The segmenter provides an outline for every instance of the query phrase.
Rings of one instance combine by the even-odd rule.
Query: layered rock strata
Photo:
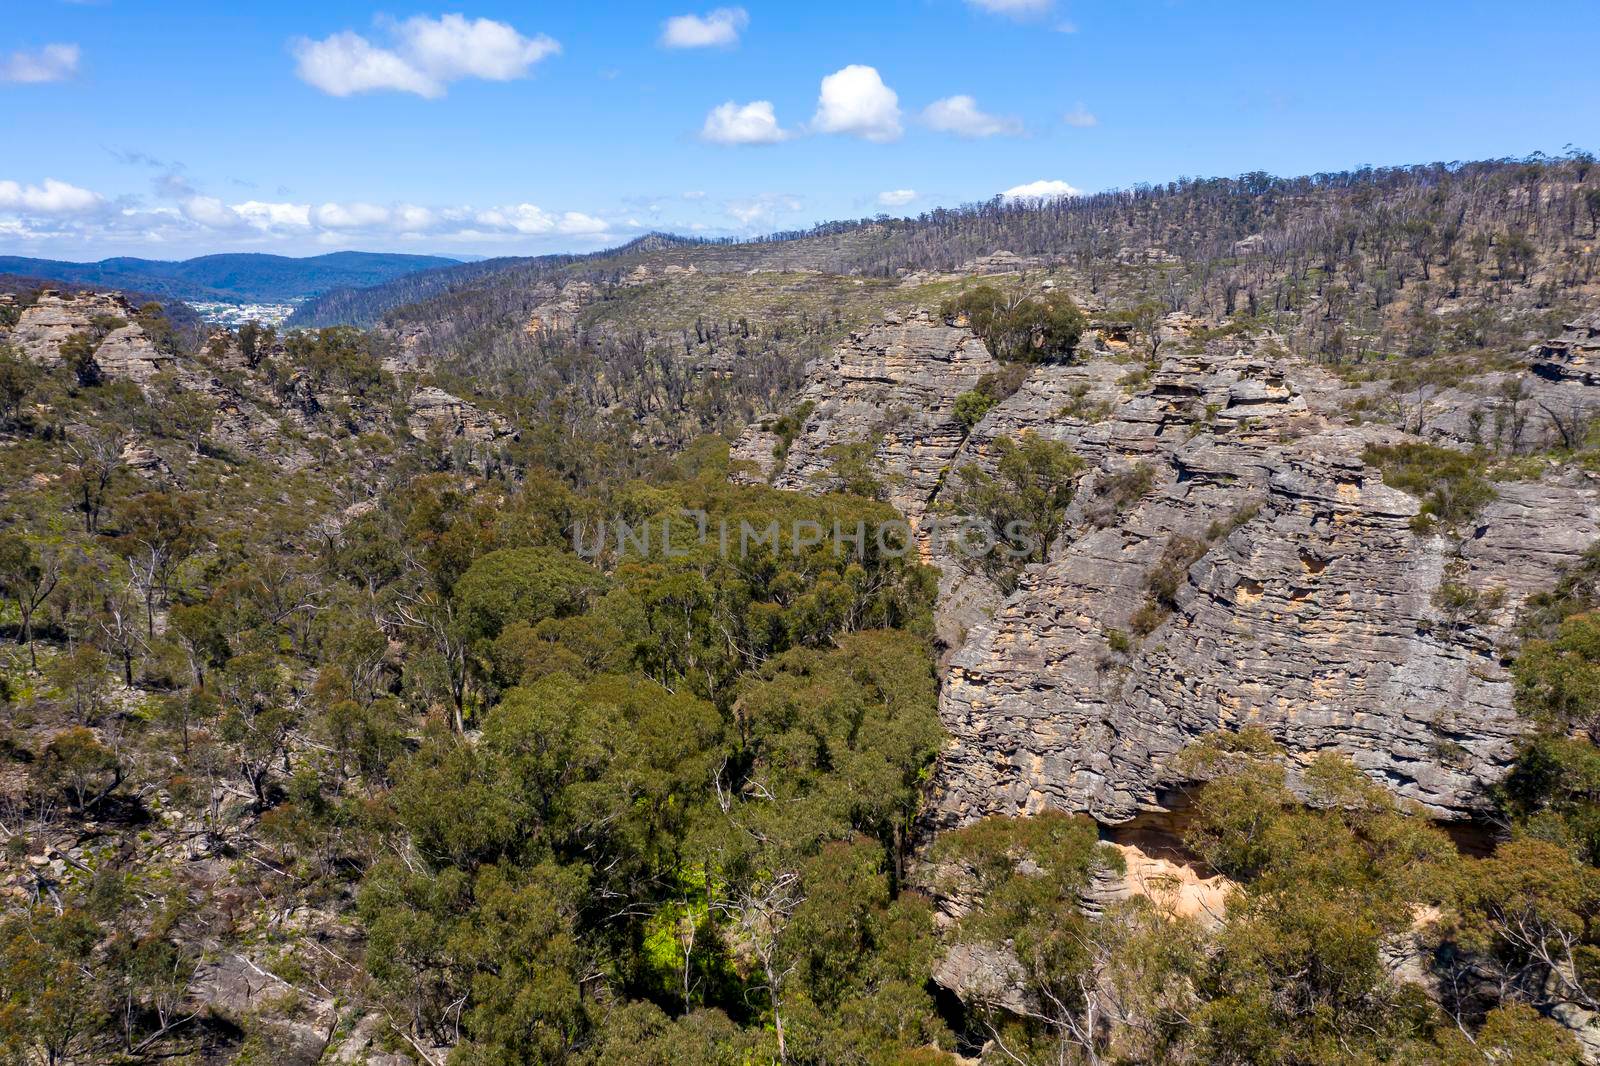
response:
[[[975,337],[919,313],[861,333],[815,367],[802,399],[811,410],[786,450],[773,432],[753,427],[735,448],[762,475],[785,488],[828,488],[837,444],[865,441],[891,501],[916,524],[934,507],[950,473],[965,464],[992,465],[997,439],[1030,432],[1066,443],[1088,462],[1064,534],[1008,597],[956,559],[941,556],[940,633],[949,645],[939,711],[951,738],[937,777],[931,824],[937,827],[1051,807],[1090,814],[1108,825],[1163,808],[1174,754],[1208,732],[1259,724],[1303,761],[1332,750],[1442,820],[1471,819],[1508,762],[1522,726],[1513,710],[1505,649],[1522,600],[1554,582],[1600,534],[1600,501],[1592,475],[1556,468],[1538,480],[1497,482],[1497,497],[1463,528],[1417,532],[1418,499],[1389,485],[1363,458],[1369,446],[1409,439],[1396,426],[1351,424],[1349,388],[1269,344],[1241,350],[1230,341],[1169,346],[1154,372],[1122,357],[1032,368],[1021,387],[967,433],[953,415],[955,398],[997,367]],[[1438,594],[1444,588],[1471,590],[1478,609],[1463,613]]]

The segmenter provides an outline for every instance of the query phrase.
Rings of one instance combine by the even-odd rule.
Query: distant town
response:
[[[280,325],[294,312],[296,305],[292,303],[239,303],[208,301],[188,301],[188,305],[208,324],[235,327],[251,321],[274,326]]]

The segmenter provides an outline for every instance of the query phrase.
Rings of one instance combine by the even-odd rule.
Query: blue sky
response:
[[[528,254],[609,246],[650,229],[737,236],[879,213],[910,214],[1015,190],[1050,193],[1258,170],[1291,175],[1353,166],[1559,152],[1569,143],[1600,152],[1600,74],[1578,43],[1596,32],[1594,1],[1292,4],[1234,0],[882,0],[790,2],[565,4],[478,0],[458,6],[395,7],[367,1],[0,0],[0,253],[88,259],[127,254],[174,258],[228,249],[307,254],[342,248],[472,254]]]

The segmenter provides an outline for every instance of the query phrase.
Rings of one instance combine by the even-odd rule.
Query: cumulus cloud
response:
[[[556,229],[560,234],[594,237],[609,235],[611,226],[605,220],[580,212],[568,211],[563,213]]]
[[[560,51],[560,43],[542,34],[527,38],[508,24],[482,18],[470,20],[458,13],[432,18],[419,15],[397,23],[384,23],[394,41],[385,47],[349,30],[318,40],[297,37],[290,45],[297,62],[297,75],[305,82],[329,94],[342,97],[369,91],[399,91],[430,98],[444,96],[450,83],[466,79],[505,81],[525,77],[539,61]]]
[[[81,58],[80,48],[77,44],[56,43],[46,45],[35,51],[14,51],[0,60],[0,81],[16,83],[37,84],[64,81],[76,74]]]
[[[901,116],[897,94],[884,83],[878,71],[869,65],[850,65],[822,79],[817,110],[811,125],[820,132],[848,134],[879,143],[896,140],[902,135]]]
[[[1064,181],[1058,180],[1041,180],[1016,186],[1006,190],[1001,195],[1005,200],[1051,200],[1080,195],[1081,191]]]
[[[971,95],[958,95],[936,101],[922,111],[922,121],[931,128],[969,138],[984,138],[1002,135],[1019,135],[1024,131],[1020,119],[990,114],[982,111]]]
[[[552,214],[529,202],[503,207],[493,208],[476,213],[473,218],[474,223],[491,231],[512,232],[525,235],[557,234],[575,236],[598,236],[610,233],[610,226],[606,221],[591,215],[573,211]]]
[[[54,179],[46,179],[41,185],[24,185],[14,181],[0,181],[0,209],[47,215],[76,214],[95,209],[101,205],[103,199],[94,192]]]
[[[966,0],[971,7],[984,12],[1019,19],[1040,17],[1049,13],[1054,7],[1054,0]]]
[[[512,80],[526,76],[534,64],[560,50],[559,44],[547,36],[524,37],[509,25],[484,18],[469,21],[461,15],[446,15],[436,19],[413,17],[400,24],[400,35],[406,55],[429,75],[444,81],[472,78],[497,81]]]
[[[1074,109],[1063,116],[1063,120],[1067,125],[1078,128],[1087,128],[1097,126],[1098,118],[1080,101]]]
[[[194,196],[183,203],[182,210],[185,217],[202,226],[215,229],[231,229],[244,222],[240,215],[218,198],[206,196]]]
[[[232,211],[251,226],[261,230],[295,229],[303,230],[311,228],[311,205],[277,202],[265,202],[252,200],[232,205]]]
[[[331,95],[342,97],[367,91],[384,90],[408,92],[431,98],[442,96],[445,88],[392,50],[377,47],[360,35],[346,31],[319,41],[300,39],[291,44],[297,63],[297,74],[301,80]]]
[[[740,33],[748,26],[749,16],[742,7],[719,8],[702,16],[690,14],[669,18],[663,24],[660,43],[663,47],[673,48],[728,47],[738,44]]]
[[[432,210],[418,205],[410,204],[396,205],[392,213],[392,219],[396,227],[403,232],[421,233],[436,225],[437,216]]]
[[[773,104],[768,101],[755,101],[742,105],[729,101],[714,108],[707,116],[700,134],[702,140],[712,143],[730,145],[773,144],[788,139],[789,133],[781,128],[776,117]]]
[[[881,192],[877,197],[878,205],[886,207],[902,207],[917,199],[917,191],[910,189],[899,189]]]
[[[190,189],[181,195],[145,198],[126,196],[114,199],[52,178],[36,184],[0,180],[0,238],[30,243],[34,253],[67,252],[74,257],[108,244],[138,244],[211,251],[218,247],[291,249],[324,246],[417,247],[422,240],[435,247],[524,247],[541,244],[555,250],[619,239],[619,234],[642,228],[635,221],[620,225],[599,214],[573,210],[553,211],[525,202],[499,206],[426,206],[407,202],[328,201],[299,202],[291,198],[231,200]],[[782,208],[782,200],[768,199],[759,204],[760,213]]]

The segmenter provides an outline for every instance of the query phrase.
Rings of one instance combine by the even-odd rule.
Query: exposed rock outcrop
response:
[[[95,350],[93,358],[103,374],[109,378],[130,380],[142,386],[150,385],[157,374],[173,365],[173,357],[159,350],[143,328],[137,324],[130,324],[113,331],[106,336]]]
[[[1594,312],[1568,324],[1563,334],[1534,347],[1529,356],[1529,363],[1535,374],[1550,380],[1563,381],[1576,381],[1589,386],[1600,384],[1600,312]]]
[[[1340,751],[1368,774],[1442,819],[1471,819],[1506,765],[1520,731],[1502,648],[1523,599],[1550,584],[1600,535],[1600,500],[1592,477],[1578,471],[1497,485],[1497,496],[1465,529],[1419,533],[1411,527],[1420,505],[1362,460],[1368,445],[1405,439],[1395,427],[1347,424],[1337,381],[1268,344],[1241,351],[1229,340],[1170,346],[1159,369],[1144,378],[1136,365],[1099,358],[1075,366],[1040,366],[967,435],[951,413],[954,398],[996,367],[976,339],[920,313],[859,334],[815,368],[802,399],[814,405],[772,480],[783,488],[826,488],[835,444],[867,440],[892,500],[915,525],[935,502],[945,474],[966,463],[992,464],[996,439],[1030,431],[1068,444],[1089,463],[1062,538],[1009,597],[944,557],[940,633],[951,646],[941,696],[941,716],[952,737],[939,771],[932,824],[950,826],[985,816],[1061,808],[1114,824],[1163,805],[1171,757],[1208,731],[1264,726],[1299,759]],[[757,428],[740,441],[736,453],[761,467],[781,441]],[[1484,592],[1482,609],[1465,616],[1438,605],[1446,585]],[[1151,577],[1163,569],[1171,596],[1155,603]]]
[[[24,357],[41,366],[56,366],[61,362],[60,346],[70,335],[90,329],[92,318],[101,315],[126,319],[132,312],[127,300],[115,294],[80,293],[65,295],[56,290],[45,289],[39,293],[35,302],[25,308],[6,339],[20,350]]]
[[[100,337],[93,351],[93,360],[103,375],[147,386],[157,373],[171,366],[172,356],[159,350],[143,328],[133,321],[135,312],[130,302],[120,294],[82,292],[64,295],[56,290],[43,290],[32,305],[23,310],[8,339],[32,362],[49,368],[62,363],[61,345],[77,333]]]
[[[485,412],[472,404],[437,387],[428,386],[417,389],[411,396],[409,423],[412,436],[424,440],[435,434],[447,442],[460,439],[474,445],[486,445],[511,434],[510,426],[497,415]]]
[[[809,380],[796,402],[811,404],[811,412],[772,481],[779,489],[828,489],[839,484],[833,470],[840,445],[869,444],[871,466],[885,486],[888,499],[916,526],[966,435],[953,410],[957,396],[974,388],[983,376],[998,369],[998,363],[970,330],[949,326],[929,312],[921,311],[902,317],[891,313],[883,324],[851,336],[850,340],[811,368]],[[743,443],[738,455],[771,454],[771,442],[757,438]]]
[[[1036,571],[951,660],[940,706],[952,739],[940,777],[939,816],[945,823],[1056,806],[1115,823],[1160,804],[1167,760],[1206,732],[1257,723],[1302,758],[1335,749],[1399,793],[1444,818],[1470,818],[1507,762],[1521,726],[1511,708],[1509,676],[1497,649],[1522,597],[1551,583],[1600,533],[1595,493],[1585,479],[1506,484],[1463,540],[1412,531],[1417,500],[1388,486],[1360,458],[1365,445],[1393,437],[1388,430],[1331,428],[1282,444],[1273,441],[1304,407],[1270,376],[1231,382],[1212,429],[1185,429],[1172,404],[1185,394],[1172,364],[1106,428],[1109,450],[1076,506],[1081,520],[1054,560]],[[1152,490],[1101,529],[1088,520],[1098,480],[1127,455],[1139,455],[1155,472]],[[1114,647],[1148,619],[1152,576],[1162,568],[1179,568],[1172,614],[1125,655]],[[1494,608],[1471,620],[1447,617],[1434,600],[1445,583],[1503,591]],[[1194,401],[1215,394],[1222,364],[1191,380]],[[1530,525],[1531,513],[1542,513],[1539,536]]]
[[[595,287],[589,282],[574,281],[559,285],[548,283],[542,285],[539,294],[545,298],[532,309],[523,330],[530,336],[552,336],[573,330],[583,309],[594,301]],[[636,277],[634,284],[641,283]]]

